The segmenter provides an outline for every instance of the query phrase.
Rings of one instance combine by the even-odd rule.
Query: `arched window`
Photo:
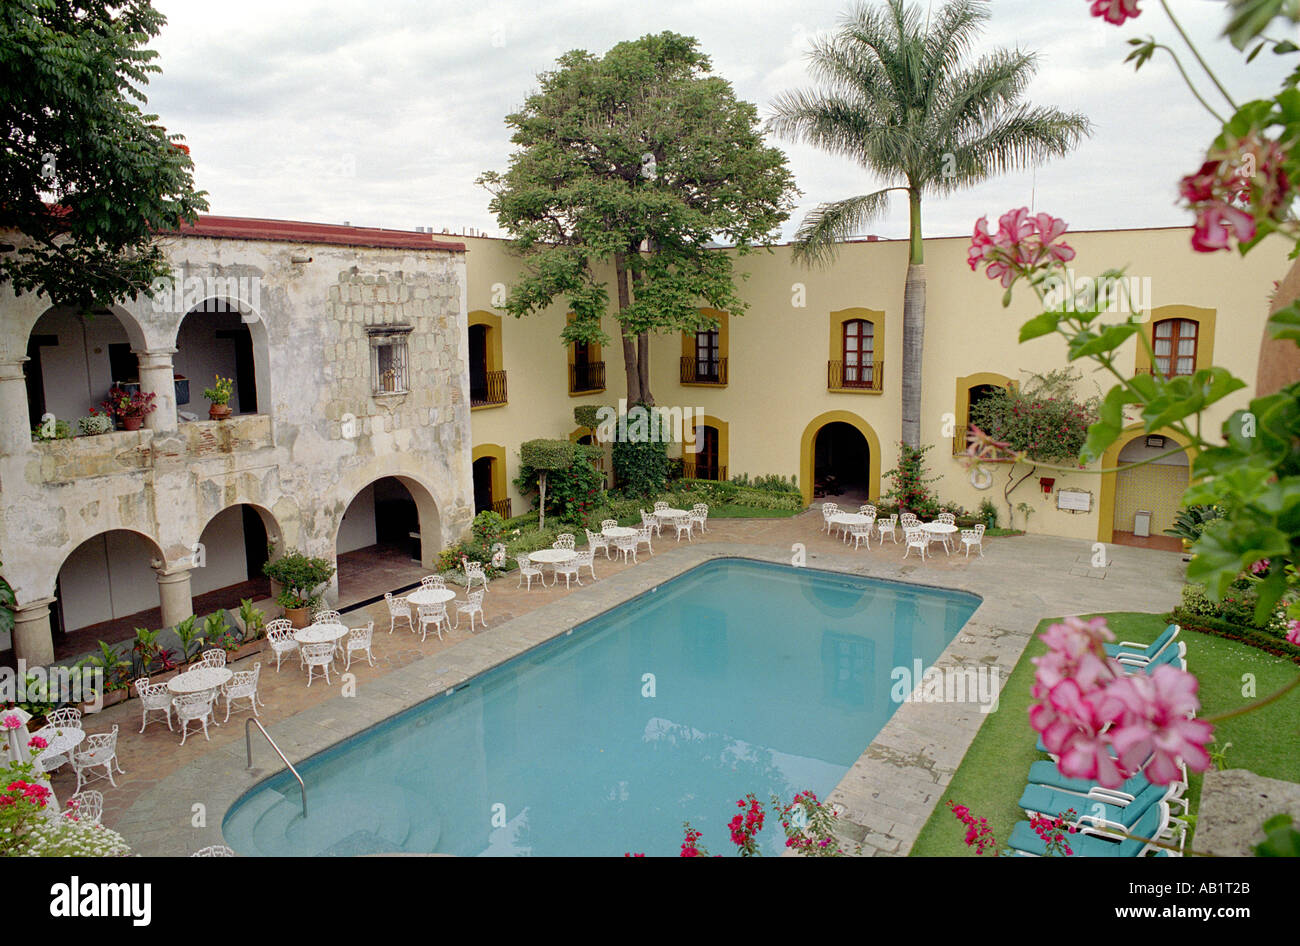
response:
[[[1164,319],[1154,325],[1153,344],[1154,357],[1153,372],[1168,377],[1195,373],[1198,336],[1198,323],[1190,319]]]
[[[842,354],[844,387],[871,387],[873,380],[874,356],[874,324],[864,319],[855,319],[843,322],[843,337]]]

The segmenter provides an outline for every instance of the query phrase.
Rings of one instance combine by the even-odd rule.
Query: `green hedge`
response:
[[[1183,628],[1240,642],[1274,655],[1279,656],[1300,664],[1300,647],[1295,646],[1265,630],[1237,624],[1218,618],[1194,613],[1183,608],[1177,608],[1164,617],[1167,622],[1179,624]]]

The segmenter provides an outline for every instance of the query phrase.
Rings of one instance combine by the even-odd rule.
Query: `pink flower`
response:
[[[1262,559],[1252,564],[1251,568],[1251,572],[1256,575],[1260,575],[1265,573],[1269,570],[1270,563],[1270,559]]]
[[[1122,25],[1127,19],[1138,17],[1141,12],[1138,6],[1139,0],[1091,0],[1091,16],[1099,17],[1114,25]]]
[[[1150,674],[1135,674],[1115,682],[1109,689],[1112,696],[1123,708],[1123,715],[1111,738],[1122,764],[1129,770],[1136,770],[1149,755],[1153,757],[1143,772],[1153,784],[1168,784],[1181,779],[1180,760],[1194,771],[1203,771],[1209,767],[1210,759],[1203,746],[1212,739],[1212,725],[1189,717],[1201,706],[1197,697],[1198,682],[1194,676],[1173,666],[1163,665]]]
[[[1239,242],[1248,242],[1254,238],[1256,231],[1255,220],[1251,215],[1222,203],[1207,204],[1199,210],[1192,238],[1192,248],[1199,252],[1211,252],[1222,249],[1230,249],[1229,237],[1234,235]]]
[[[1288,629],[1286,636],[1286,640],[1291,643],[1300,646],[1300,620],[1293,620],[1289,622]]]
[[[1075,257],[1075,251],[1066,244],[1055,242],[1068,230],[1065,221],[1045,213],[1031,215],[1028,208],[1023,207],[1006,212],[999,219],[999,228],[996,234],[989,234],[986,216],[977,221],[968,252],[968,264],[976,271],[981,263],[985,264],[987,278],[999,280],[1004,287],[1010,287],[1017,279],[1045,266],[1058,265]]]
[[[29,748],[40,749],[44,749],[48,747],[48,743],[42,736],[33,736],[28,743]]]
[[[22,724],[21,720],[15,715],[11,714],[0,720],[0,727],[8,730],[20,728]]]

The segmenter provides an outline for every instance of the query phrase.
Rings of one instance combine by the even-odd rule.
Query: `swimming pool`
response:
[[[423,703],[297,765],[307,785],[309,819],[303,820],[297,784],[287,770],[255,786],[232,806],[222,826],[226,840],[240,855],[347,855],[403,851],[475,855],[676,855],[682,839],[682,822],[689,819],[713,854],[731,850],[726,824],[747,791],[763,801],[806,789],[827,796],[899,706],[890,697],[892,668],[934,661],[981,602],[975,595],[739,559],[720,559],[703,564],[454,689]],[[785,840],[779,824],[769,818],[763,853],[779,853]]]

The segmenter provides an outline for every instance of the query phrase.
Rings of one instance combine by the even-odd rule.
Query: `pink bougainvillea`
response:
[[[1128,19],[1137,17],[1142,13],[1138,6],[1139,0],[1091,0],[1091,14],[1095,17],[1103,18],[1108,22],[1115,25],[1121,25]]]

